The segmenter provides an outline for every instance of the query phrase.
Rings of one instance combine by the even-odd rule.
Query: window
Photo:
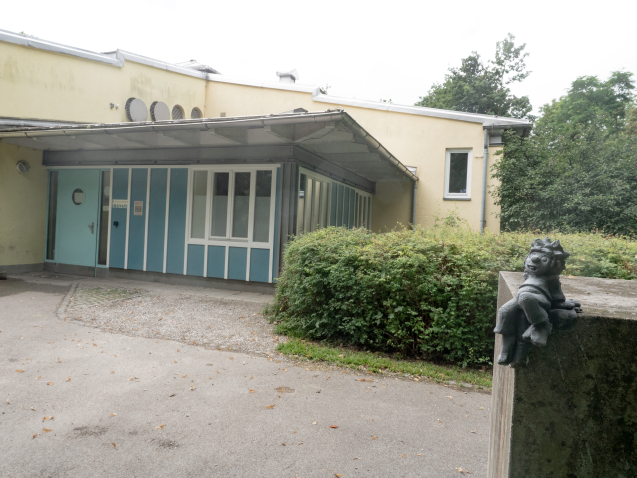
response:
[[[172,109],[172,119],[175,120],[180,120],[185,118],[183,117],[185,117],[183,108],[179,105],[175,105]]]
[[[270,243],[273,217],[275,168],[268,169],[240,167],[235,171],[219,167],[212,167],[207,170],[192,170],[190,200],[190,242],[195,244],[227,242],[235,240],[244,244],[247,242]]]
[[[445,187],[444,198],[454,200],[470,200],[471,171],[471,150],[467,149],[453,149],[446,152]]]
[[[58,186],[58,171],[50,171],[49,176],[49,188],[48,211],[47,243],[46,256],[46,260],[55,260],[56,221]]]
[[[299,177],[299,193],[297,207],[297,234],[301,234],[330,226],[345,227],[351,228],[358,227],[370,228],[371,208],[371,195],[349,186],[335,182],[317,173],[302,168]]]
[[[108,233],[110,212],[110,197],[111,183],[110,179],[111,175],[111,171],[102,171],[102,185],[100,211],[100,221],[98,249],[98,265],[106,265],[107,259]]]
[[[191,114],[191,118],[193,119],[197,119],[202,118],[202,113],[200,109],[196,107],[192,109]]]

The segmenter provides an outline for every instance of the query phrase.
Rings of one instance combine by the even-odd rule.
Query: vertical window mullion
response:
[[[228,212],[227,217],[226,238],[232,237],[233,218],[234,204],[234,188],[235,178],[235,171],[230,171],[229,181],[228,200]]]

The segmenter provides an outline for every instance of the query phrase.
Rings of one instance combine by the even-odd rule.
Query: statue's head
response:
[[[531,245],[531,249],[524,262],[524,266],[525,278],[529,276],[542,277],[558,275],[564,270],[566,259],[571,255],[563,249],[558,239],[552,243],[548,237],[543,240],[537,238]]]

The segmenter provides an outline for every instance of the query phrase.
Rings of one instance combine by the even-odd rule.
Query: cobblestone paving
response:
[[[104,305],[110,302],[142,296],[146,292],[140,289],[130,290],[115,288],[111,289],[99,287],[94,287],[78,285],[68,305],[67,309],[68,313],[72,312],[79,309]]]
[[[256,354],[273,355],[279,343],[288,338],[272,334],[273,327],[261,313],[264,304],[246,301],[167,291],[162,292],[139,289],[111,289],[79,285],[64,315],[70,320],[85,326],[95,327],[107,332],[158,339],[171,340],[212,348]]]

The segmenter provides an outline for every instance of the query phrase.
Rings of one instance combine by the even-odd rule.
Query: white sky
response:
[[[529,95],[536,114],[539,106],[562,95],[577,76],[596,75],[605,80],[611,71],[623,69],[637,74],[637,37],[635,33],[637,2],[631,0],[596,2],[590,0],[517,2],[443,1],[380,1],[323,0],[315,2],[290,1],[186,0],[113,0],[109,2],[32,0],[28,2],[3,2],[0,29],[27,33],[36,37],[94,51],[110,51],[118,48],[169,62],[177,62],[195,59],[231,76],[276,81],[275,71],[297,69],[300,75],[299,84],[331,85],[330,94],[369,100],[392,99],[394,103],[411,105],[429,90],[432,83],[442,81],[448,66],[458,66],[461,59],[475,50],[487,58],[494,57],[495,43],[511,31],[516,37],[516,44],[527,43],[527,66],[533,72],[526,81],[514,88],[514,94]]]

